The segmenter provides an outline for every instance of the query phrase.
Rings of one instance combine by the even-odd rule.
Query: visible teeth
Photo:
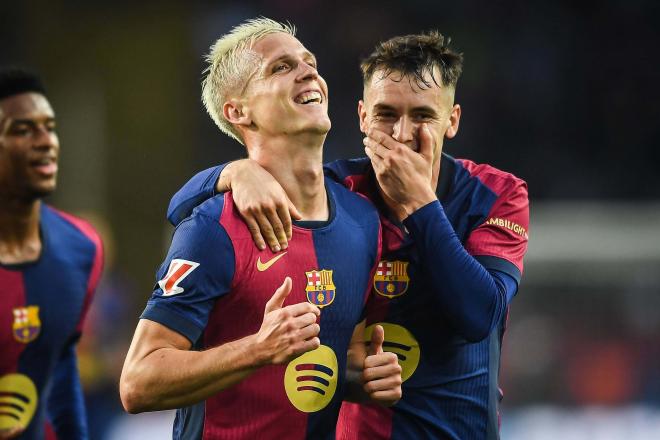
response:
[[[314,102],[321,103],[322,99],[320,92],[316,91],[312,91],[310,92],[306,92],[298,96],[295,101],[296,102],[300,104],[306,104],[310,102]]]

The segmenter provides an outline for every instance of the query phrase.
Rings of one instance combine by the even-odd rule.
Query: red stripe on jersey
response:
[[[54,211],[71,223],[94,244],[95,250],[93,265],[90,272],[87,284],[86,295],[83,305],[81,316],[75,331],[81,332],[88,309],[102,273],[104,256],[102,242],[100,237],[94,228],[86,221],[67,213],[51,207]]]
[[[14,313],[14,309],[26,306],[25,289],[22,272],[9,270],[0,267],[0,347],[2,347],[2,353],[0,356],[0,376],[18,371],[17,370],[19,357],[27,345],[16,340],[13,333]]]
[[[529,227],[529,205],[527,185],[524,181],[514,176],[487,165],[479,165],[467,160],[462,159],[457,161],[474,177],[478,178],[481,182],[497,195],[497,199],[493,205],[484,222],[471,233],[465,244],[466,249],[472,256],[493,256],[505,259],[515,265],[523,273],[523,258],[527,250]]]
[[[219,221],[229,236],[234,247],[235,268],[231,291],[217,300],[211,313],[203,337],[204,347],[216,346],[257,333],[262,323],[265,305],[287,276],[292,279],[292,290],[282,306],[307,302],[305,287],[308,281],[305,270],[319,270],[311,231],[294,226],[288,249],[276,255],[268,249],[261,251],[254,244],[249,230],[237,212],[230,193],[225,194],[222,214]],[[204,438],[238,439],[243,438],[278,439],[305,439],[307,427],[307,414],[295,409],[288,398],[283,384],[286,365],[273,365],[260,368],[240,382],[207,399],[205,405]],[[257,270],[257,260],[266,261],[285,252],[286,254],[265,270]]]
[[[391,438],[393,411],[389,408],[381,407],[375,404],[360,404],[344,402],[341,408],[338,421],[336,435],[336,440],[386,440]]]

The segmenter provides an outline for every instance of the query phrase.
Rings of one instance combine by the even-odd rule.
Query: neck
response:
[[[248,144],[249,157],[257,162],[273,176],[283,188],[291,201],[302,215],[304,220],[328,220],[329,211],[323,173],[322,156],[322,148],[325,135],[313,134],[302,134],[298,136],[286,136],[279,138],[270,137],[267,141]]]
[[[0,212],[0,263],[15,264],[33,261],[39,258],[41,250],[41,241],[39,233],[40,210],[41,200],[27,201],[0,197],[0,204],[4,207]]]

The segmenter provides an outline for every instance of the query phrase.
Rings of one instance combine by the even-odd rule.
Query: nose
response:
[[[297,81],[307,81],[317,79],[319,75],[317,69],[305,62],[301,62],[299,65],[299,73],[297,77]]]
[[[405,115],[400,117],[394,125],[393,129],[393,133],[392,137],[400,143],[409,144],[414,140],[414,134],[416,129],[415,124]]]
[[[44,125],[38,124],[33,133],[34,147],[40,149],[52,149],[58,147],[58,138],[55,132]]]

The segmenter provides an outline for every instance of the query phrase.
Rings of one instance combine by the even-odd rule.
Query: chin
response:
[[[35,185],[30,188],[30,194],[31,198],[37,199],[49,196],[56,190],[56,183],[54,182],[51,184],[45,184]]]

